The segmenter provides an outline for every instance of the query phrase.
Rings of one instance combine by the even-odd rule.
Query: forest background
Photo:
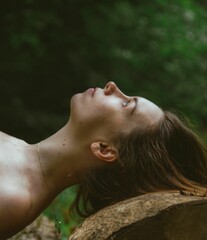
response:
[[[155,0],[151,1],[141,0],[113,0],[107,1],[85,0],[2,0],[0,10],[0,110],[0,125],[2,131],[25,140],[30,143],[34,143],[51,135],[63,126],[68,119],[70,98],[73,94],[84,91],[90,87],[97,86],[102,87],[109,81],[114,81],[127,95],[139,95],[149,99],[166,109],[175,110],[189,118],[202,138],[207,139],[207,4],[206,0]],[[75,224],[67,212],[75,193],[75,189],[69,189],[59,196],[53,205],[44,213],[53,219],[55,215],[63,222],[61,226],[63,234],[62,239],[66,238]]]

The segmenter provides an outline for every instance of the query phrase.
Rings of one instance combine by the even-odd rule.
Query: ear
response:
[[[105,161],[107,162],[111,162],[115,161],[118,157],[118,153],[117,149],[104,142],[93,142],[90,147],[93,154],[100,159]]]

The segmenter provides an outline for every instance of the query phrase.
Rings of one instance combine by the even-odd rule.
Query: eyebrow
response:
[[[138,99],[137,97],[134,97],[133,100],[135,103],[135,104],[131,112],[131,116],[133,114],[137,107]]]

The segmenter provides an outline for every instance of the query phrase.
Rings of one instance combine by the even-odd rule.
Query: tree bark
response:
[[[23,230],[14,236],[8,239],[11,240],[56,240],[60,239],[56,230],[54,222],[50,220],[45,216],[41,215],[40,217],[36,219],[33,223],[28,226]]]
[[[158,193],[152,193],[129,199],[105,208],[90,217],[83,222],[81,226],[76,229],[69,239],[70,240],[101,240],[105,239],[112,240],[159,240],[203,240],[207,239],[207,197],[202,197],[198,196],[194,193],[166,192],[160,192]]]

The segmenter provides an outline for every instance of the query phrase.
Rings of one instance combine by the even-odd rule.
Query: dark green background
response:
[[[119,0],[115,1],[79,0],[2,0],[0,6],[0,100],[0,118],[1,130],[32,143],[48,136],[64,125],[68,118],[70,97],[74,94],[92,86],[98,86],[103,87],[107,81],[115,81],[124,92],[131,95],[140,95],[150,99],[165,109],[174,109],[185,114],[193,123],[204,139],[207,131],[207,2],[203,0],[155,0],[151,1],[141,0]],[[66,212],[69,193],[67,193],[59,200],[67,227],[69,220]]]

